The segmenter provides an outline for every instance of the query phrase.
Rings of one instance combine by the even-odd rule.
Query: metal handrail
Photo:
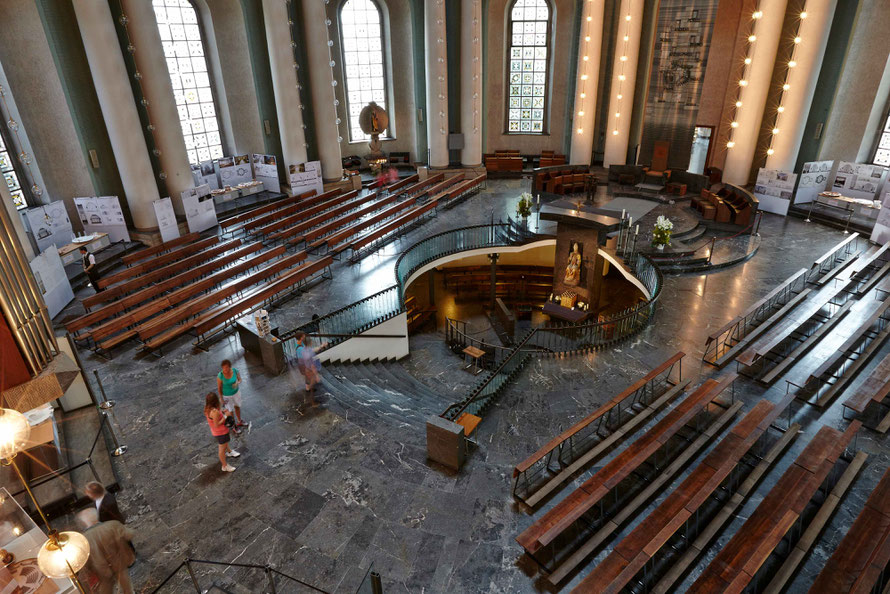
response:
[[[353,311],[364,303],[369,302],[381,296],[390,291],[397,290],[399,285],[393,285],[378,292],[356,301],[318,318],[315,319],[289,331],[280,336],[280,340],[285,341],[293,337],[300,331],[311,334],[313,328],[317,328],[326,321],[332,320],[350,311]],[[405,308],[401,307],[383,315],[383,317],[380,321],[391,318],[400,313]]]

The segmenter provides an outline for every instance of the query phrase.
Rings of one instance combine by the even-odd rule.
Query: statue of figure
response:
[[[579,243],[575,242],[571,251],[568,257],[564,280],[564,283],[569,286],[577,286],[580,281],[581,262],[582,258],[579,247]]]
[[[371,119],[370,126],[372,134],[379,134],[381,130],[380,131],[380,127],[378,115],[376,111],[371,111]]]

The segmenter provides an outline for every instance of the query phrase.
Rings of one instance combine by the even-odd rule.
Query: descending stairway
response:
[[[401,439],[425,446],[426,421],[429,416],[440,414],[450,403],[448,398],[438,394],[408,373],[398,362],[361,362],[325,365],[322,369],[322,384],[316,389],[316,397],[324,402],[326,408],[342,415],[361,427],[377,432],[398,429],[411,428],[399,433]]]
[[[644,251],[659,267],[664,274],[673,273],[707,272],[728,267],[746,261],[755,255],[761,244],[760,235],[719,236],[712,232],[705,237],[708,228],[701,224],[695,228],[681,235],[671,237],[671,244],[663,252],[648,248]],[[712,238],[718,238],[711,253]]]

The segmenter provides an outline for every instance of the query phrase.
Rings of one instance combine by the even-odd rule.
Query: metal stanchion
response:
[[[115,432],[109,421],[109,430],[111,434],[112,440],[115,447],[112,452],[112,456],[117,457],[123,455],[127,450],[127,446],[119,444]],[[100,413],[105,417],[105,421],[108,421],[108,414],[104,411]]]
[[[115,400],[108,400],[97,370],[93,370],[96,381],[99,387],[102,398],[102,402],[97,406],[103,410],[109,410],[115,406]]]
[[[370,574],[372,593],[375,594],[383,594],[383,590],[380,575],[378,572],[373,572]]]
[[[193,585],[197,593],[201,594],[202,591],[198,583],[197,579],[191,566],[191,560],[187,559],[185,563],[187,571],[191,579]]]

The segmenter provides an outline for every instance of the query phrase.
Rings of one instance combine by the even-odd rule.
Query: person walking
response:
[[[116,520],[123,524],[127,523],[125,517],[118,506],[114,494],[108,492],[101,483],[95,481],[91,481],[84,487],[84,492],[94,503],[99,515],[99,521],[103,522],[111,520]]]
[[[246,424],[243,420],[241,414],[241,407],[242,403],[240,389],[241,378],[238,370],[233,368],[230,360],[226,359],[221,362],[221,370],[217,377],[218,393],[225,407],[234,411],[237,420],[236,427],[242,427]]]
[[[82,260],[82,266],[85,273],[88,277],[92,286],[97,293],[104,290],[97,285],[100,278],[96,263],[95,255],[89,252],[85,246],[81,246],[79,250]]]
[[[297,344],[296,355],[297,366],[304,378],[306,386],[305,389],[307,393],[311,393],[320,381],[318,369],[318,363],[315,352],[309,344],[310,339],[305,333],[301,332],[296,335]]]
[[[240,453],[232,449],[229,445],[230,438],[229,431],[229,427],[226,422],[227,418],[231,418],[231,413],[227,411],[224,413],[220,408],[220,400],[217,394],[210,392],[205,396],[204,414],[212,433],[218,444],[218,454],[221,465],[222,472],[233,472],[236,468],[229,465],[226,458],[229,457],[235,458],[240,456]]]
[[[89,556],[83,570],[95,579],[82,580],[82,583],[92,584],[89,589],[96,594],[113,594],[116,582],[123,594],[133,594],[128,568],[135,560],[132,544],[135,533],[117,520],[99,522],[99,512],[91,506],[79,512],[76,517],[78,522],[89,545]]]

